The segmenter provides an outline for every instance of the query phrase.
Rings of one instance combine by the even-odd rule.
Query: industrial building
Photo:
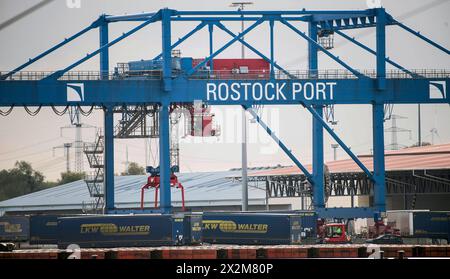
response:
[[[412,147],[394,151],[386,151],[385,155],[386,173],[386,192],[387,210],[416,209],[450,210],[450,144],[442,144],[417,147]],[[325,175],[326,187],[326,193],[329,207],[360,206],[369,206],[373,201],[371,197],[372,193],[371,183],[352,159],[326,162],[329,174]],[[277,198],[282,197],[305,197],[310,196],[310,190],[304,182],[306,178],[297,167],[288,167],[272,170],[265,170],[252,174],[254,180],[267,185],[269,197]],[[373,170],[372,155],[368,154],[357,156],[369,170]],[[311,165],[306,165],[307,169],[311,169]],[[262,181],[261,177],[269,177]]]
[[[227,171],[223,172],[187,173],[178,175],[180,181],[185,189],[186,208],[193,211],[214,210],[240,210],[241,204],[240,182],[232,178],[239,174],[239,171]],[[6,201],[0,202],[0,212],[17,213],[21,214],[26,213],[41,213],[45,212],[66,213],[82,213],[84,204],[90,200],[89,192],[84,181],[80,180],[75,182],[19,197]],[[115,177],[115,182],[117,186],[115,193],[117,207],[121,209],[136,209],[140,207],[140,199],[141,187],[147,182],[147,176],[143,175],[137,176],[119,176]],[[266,197],[264,189],[260,189],[253,187],[249,187],[249,199],[250,209],[255,210],[266,210]],[[154,204],[154,189],[149,189],[145,194],[146,201],[145,204],[146,208],[153,208]],[[172,189],[174,207],[179,211],[181,206],[181,196],[179,190]],[[276,209],[290,209],[288,204],[271,206]]]
[[[386,152],[387,194],[387,210],[411,209],[450,210],[450,143],[440,145],[416,147]],[[271,167],[250,168],[249,210],[288,210],[311,209],[311,191],[305,183],[305,178],[297,167]],[[230,171],[224,171],[197,173],[180,173],[178,177],[185,190],[186,209],[192,211],[239,211],[241,207],[241,170],[235,169]],[[90,199],[88,188],[83,180],[0,202],[0,212],[11,214],[19,214],[52,212],[57,213],[82,213]],[[339,160],[326,163],[329,171],[327,189],[327,207],[361,207],[370,206],[372,192],[363,186],[368,183],[352,160]],[[116,205],[118,209],[138,209],[140,205],[140,192],[147,179],[145,175],[138,176],[115,176],[115,182],[117,186],[115,191]],[[145,208],[153,208],[155,191],[153,187],[145,192]],[[172,189],[173,205],[177,211],[181,211],[181,195],[179,189]],[[371,169],[371,155],[360,155],[359,158]]]

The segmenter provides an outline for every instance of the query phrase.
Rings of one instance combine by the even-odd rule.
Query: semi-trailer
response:
[[[57,244],[58,235],[57,226],[58,225],[57,221],[58,217],[63,217],[60,215],[32,215],[29,217],[30,229],[30,236],[29,243],[32,245],[48,245]]]
[[[401,210],[397,211],[388,211],[386,214],[388,222],[393,227],[399,230],[400,235],[405,238],[419,238],[442,239],[449,241],[450,237],[450,212],[421,210]]]
[[[28,216],[2,216],[0,219],[0,242],[25,242],[29,240],[30,233],[29,230],[29,220]]]
[[[191,245],[201,243],[201,229],[198,228],[201,223],[201,215],[185,217],[184,216],[160,215],[106,215],[88,216],[66,217],[58,218],[58,248],[65,249],[72,244],[77,245],[82,248],[143,247],[154,246],[177,245]],[[186,237],[184,231],[187,229]]]
[[[276,212],[219,212],[185,213],[169,215],[152,214],[122,215],[79,215],[75,216],[57,215],[7,216],[0,217],[0,242],[11,242],[15,243],[28,242],[32,245],[58,245],[62,248],[66,248],[70,244],[77,244],[81,247],[115,247],[177,245],[198,245],[204,242],[214,244],[270,245],[287,244],[304,244],[323,243],[337,243],[339,235],[336,231],[340,229],[340,237],[347,237],[344,223],[328,223],[324,220],[320,219],[314,211],[280,211]],[[388,211],[385,220],[391,229],[397,232],[408,242],[420,243],[443,239],[448,241],[450,237],[450,212],[441,212],[422,210]],[[318,221],[325,222],[325,226],[320,226]],[[329,227],[337,230],[322,230]],[[379,234],[390,234],[386,230]],[[331,231],[332,235],[321,233]]]
[[[294,214],[268,213],[241,213],[205,212],[203,215],[203,236],[204,242],[214,244],[264,245],[277,244],[301,244],[301,217]]]

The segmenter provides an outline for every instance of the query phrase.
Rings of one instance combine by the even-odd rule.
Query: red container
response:
[[[214,70],[220,71],[224,70],[231,71],[234,69],[238,69],[241,67],[248,67],[249,72],[250,71],[270,71],[270,63],[263,59],[255,59],[249,58],[251,59],[213,59],[213,64]]]
[[[234,59],[213,59],[213,68],[214,72],[210,76],[211,78],[224,79],[265,79],[269,78],[270,74],[270,63],[263,59],[250,58],[248,59]],[[193,68],[204,60],[203,59],[193,59]],[[207,66],[210,66],[208,62]]]
[[[213,64],[214,74],[220,79],[267,79],[270,74],[270,63],[262,59],[214,59]]]

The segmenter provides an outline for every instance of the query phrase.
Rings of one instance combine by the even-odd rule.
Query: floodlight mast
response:
[[[241,152],[242,176],[241,180],[242,184],[242,204],[241,208],[243,212],[248,210],[248,163],[247,140],[247,117],[245,109],[242,109],[242,135]],[[244,11],[245,6],[254,4],[251,2],[233,2],[230,7],[238,7],[238,11]],[[241,49],[241,59],[245,59],[245,46],[244,44],[245,40],[244,36],[242,36]],[[243,33],[245,25],[243,19],[241,22],[241,33]],[[241,16],[244,18],[244,15]]]

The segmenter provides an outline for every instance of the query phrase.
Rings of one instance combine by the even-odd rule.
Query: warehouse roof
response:
[[[241,183],[231,178],[239,175],[240,171],[224,171],[220,172],[182,173],[177,176],[185,189],[185,198],[187,207],[227,206],[241,204]],[[70,183],[0,202],[0,211],[26,211],[49,210],[66,210],[81,209],[83,201],[89,201],[90,199],[86,183],[82,180]],[[117,208],[136,208],[140,207],[140,188],[146,183],[147,175],[138,175],[136,176],[115,176],[115,199]],[[264,205],[266,197],[265,191],[254,187],[249,187],[249,205]],[[172,189],[172,205],[181,207],[181,194],[179,189]],[[153,207],[154,193],[153,188],[146,191],[146,207]]]
[[[232,178],[241,176],[241,169],[233,169],[229,171],[189,173],[182,173],[177,176],[185,188],[186,207],[230,206],[241,204],[241,182]],[[86,184],[82,181],[77,181],[59,186],[0,202],[0,211],[68,210],[81,209],[83,201],[90,200]],[[386,171],[422,169],[450,169],[450,144],[438,145],[408,148],[396,151],[386,151],[386,162]],[[136,176],[115,176],[115,199],[117,208],[138,208],[140,199],[140,188],[146,183],[147,175],[140,175]],[[265,176],[298,174],[302,172],[295,166],[286,167],[277,166],[273,167],[249,168],[249,176]],[[352,159],[328,162],[326,163],[331,173],[360,172],[359,168]],[[266,197],[264,190],[249,186],[249,205],[264,205]],[[181,207],[181,195],[179,190],[172,188],[172,205]],[[369,170],[373,170],[372,155],[359,155],[360,159]],[[154,190],[150,189],[146,191],[146,207],[153,207]],[[311,165],[306,165],[307,169],[311,170]]]
[[[385,163],[387,171],[410,170],[450,169],[450,144],[443,144],[439,145],[435,145],[416,147],[412,147],[394,151],[385,151]],[[330,161],[326,163],[331,173],[362,172],[362,171],[352,159],[347,159],[345,160]],[[302,174],[301,170],[294,166],[290,166],[271,170],[265,170],[258,172],[253,172],[253,176],[270,176],[281,175]],[[358,157],[361,161],[369,170],[373,170],[373,155],[359,155]],[[310,171],[312,170],[312,166],[310,165],[304,166]]]

